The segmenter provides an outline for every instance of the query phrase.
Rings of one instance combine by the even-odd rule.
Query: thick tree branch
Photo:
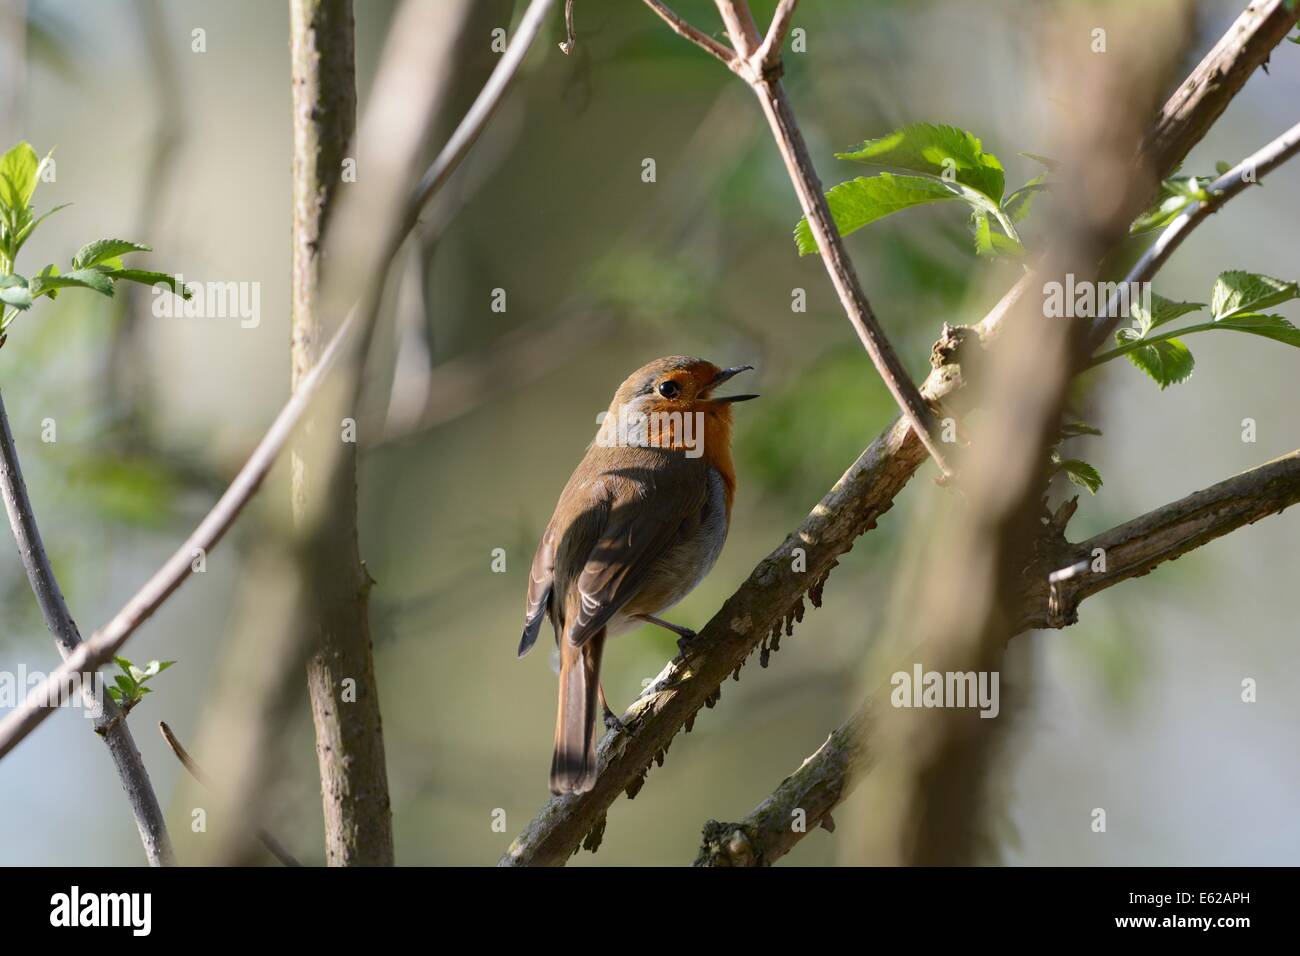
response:
[[[1039,628],[1061,628],[1077,622],[1077,607],[1083,599],[1188,553],[1217,538],[1300,503],[1300,450],[1190,495],[1080,543],[1066,546],[1062,553],[1092,565],[1096,548],[1105,552],[1105,570],[1085,570],[1052,592],[1047,582],[1048,566],[1039,567],[1025,593],[1016,633]],[[825,743],[744,819],[736,823],[707,822],[696,866],[768,866],[790,851],[805,835],[820,826],[871,769],[875,756],[870,734],[889,695],[888,685],[875,692]]]
[[[337,424],[312,415],[292,455],[292,491],[303,601],[291,625],[310,652],[306,669],[315,733],[325,825],[326,860],[329,865],[392,865],[394,858],[391,815],[378,688],[375,677],[369,622],[369,577],[360,559],[357,522],[357,455],[355,442],[329,442],[324,454],[313,454],[312,432],[337,434]],[[322,244],[356,126],[355,48],[352,0],[291,0],[292,111],[294,119],[291,372],[294,385],[312,369],[326,331],[318,302]],[[304,520],[309,500],[319,507],[317,523],[310,528]],[[357,409],[349,404],[341,411],[355,421]],[[348,680],[354,693],[344,700]]]
[[[635,719],[637,736],[607,735],[600,747],[600,771],[594,790],[586,794],[551,798],[501,858],[500,865],[560,865],[586,841],[589,848],[598,845],[607,809],[625,788],[633,796],[639,789],[652,761],[660,760],[678,729],[692,721],[702,705],[715,700],[722,680],[738,669],[757,646],[764,645],[763,661],[783,630],[788,634],[804,612],[803,595],[810,594],[819,603],[821,587],[837,559],[891,507],[894,498],[926,459],[926,450],[906,421],[896,420],[874,441],[786,541],[763,560],[703,630],[690,667],[673,660],[633,706],[624,721]],[[932,355],[933,370],[920,390],[932,404],[950,400],[963,390],[962,362],[1000,334],[1006,319],[1032,284],[1028,275],[1013,286],[975,328],[946,328]],[[1205,131],[1204,116],[1217,116],[1251,73],[1232,69],[1214,89],[1202,86],[1177,109],[1178,122]],[[1241,54],[1258,65],[1260,45],[1266,41],[1257,23],[1239,35]],[[1184,157],[1171,149],[1150,154],[1155,176],[1165,178]],[[805,550],[808,571],[801,576],[790,571],[794,547]],[[1173,136],[1169,141],[1192,147],[1200,135]],[[1174,111],[1171,100],[1161,111],[1161,118]]]
[[[250,501],[290,439],[305,410],[315,400],[340,357],[360,349],[357,339],[367,340],[377,314],[379,281],[376,277],[362,303],[355,306],[327,344],[317,364],[303,379],[229,487],[185,542],[105,626],[99,629],[0,723],[0,759],[51,714],[45,703],[51,693],[65,693],[78,675],[90,673],[107,663],[129,638],[191,574],[195,556],[213,549]],[[401,226],[381,247],[387,263],[416,222],[423,204],[432,199],[469,150],[517,70],[555,0],[532,0],[507,48],[484,89],[412,194],[408,212]],[[398,109],[400,104],[384,104],[384,109]]]
[[[82,642],[46,553],[26,487],[3,399],[0,397],[0,486],[20,557],[44,619],[60,653],[65,659],[76,653]],[[161,808],[138,750],[119,706],[105,693],[98,702],[87,684],[84,707],[102,707],[93,727],[105,740],[130,804],[148,861],[152,866],[173,865],[175,861]]]
[[[1297,22],[1297,14],[1287,0],[1253,0],[1184,82],[1177,87],[1162,109],[1144,140],[1142,148],[1152,166],[1167,175],[1205,135],[1256,69],[1267,62],[1271,53]]]

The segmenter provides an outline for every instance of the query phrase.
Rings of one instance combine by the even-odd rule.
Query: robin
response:
[[[630,375],[617,390],[595,439],[565,486],[531,564],[520,657],[534,645],[544,616],[550,616],[560,653],[559,698],[550,787],[555,794],[590,791],[596,776],[595,706],[598,698],[608,727],[621,726],[607,705],[598,675],[606,637],[648,622],[677,633],[682,653],[695,632],[657,617],[689,594],[711,570],[727,537],[736,481],[730,449],[733,404],[757,395],[714,396],[715,389],[752,365],[723,368],[697,358],[674,356],[655,360]]]

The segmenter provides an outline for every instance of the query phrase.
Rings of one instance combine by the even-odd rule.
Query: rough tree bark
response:
[[[368,610],[370,579],[360,557],[357,528],[356,445],[353,435],[346,438],[335,469],[322,469],[306,450],[312,430],[343,428],[313,416],[306,425],[306,439],[295,447],[292,464],[294,514],[301,528],[307,499],[324,495],[327,502],[314,526],[301,537],[299,553],[304,598],[297,626],[307,629],[311,652],[307,668],[325,820],[326,858],[329,865],[392,865],[394,856],[391,817],[378,690],[374,672]],[[317,308],[322,239],[356,127],[354,26],[351,0],[291,0],[293,112],[292,382],[295,390],[317,362],[327,335]]]

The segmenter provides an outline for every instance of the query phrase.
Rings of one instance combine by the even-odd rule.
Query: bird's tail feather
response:
[[[562,636],[560,642],[560,658],[559,699],[553,760],[550,778],[550,788],[555,794],[588,792],[594,785],[596,774],[596,718],[600,663],[605,636],[603,628],[580,646],[575,646]]]

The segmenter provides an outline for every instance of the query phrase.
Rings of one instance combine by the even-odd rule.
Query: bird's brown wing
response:
[[[517,653],[521,657],[527,653],[536,641],[553,589],[556,548],[554,529],[554,517],[543,534],[534,556],[529,574],[525,613],[525,625]]]
[[[576,581],[564,590],[565,632],[570,642],[579,646],[599,631],[637,594],[651,568],[677,542],[682,526],[697,522],[707,497],[707,473],[701,461],[675,457],[655,471],[637,467],[611,469],[602,475],[601,493],[586,517],[595,533]]]

